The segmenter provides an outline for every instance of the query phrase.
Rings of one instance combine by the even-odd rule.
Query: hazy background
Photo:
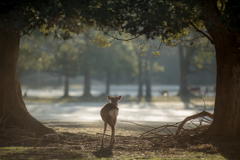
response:
[[[94,36],[95,32],[88,33],[89,38],[85,35],[76,36],[72,39],[65,41],[55,38],[51,36],[45,37],[38,32],[34,32],[31,36],[26,36],[21,38],[19,62],[18,65],[18,74],[23,92],[30,96],[50,97],[73,96],[99,96],[108,93],[114,95],[122,94],[124,96],[138,96],[140,92],[146,96],[146,89],[150,90],[151,96],[163,96],[158,92],[161,90],[168,90],[171,97],[178,93],[180,82],[180,67],[179,46],[168,47],[163,44],[158,52],[161,54],[156,57],[152,53],[157,50],[159,43],[157,40],[148,42],[137,40],[128,42],[116,40],[110,43],[111,47],[102,47],[97,43],[91,42],[91,36]],[[192,54],[189,59],[190,64],[187,79],[188,85],[197,86],[201,86],[202,93],[204,93],[205,87],[209,87],[209,92],[208,96],[214,96],[213,87],[215,84],[216,75],[215,71],[216,65],[213,49],[207,42],[203,40],[192,47],[187,46],[183,48],[184,56],[188,54],[184,52],[191,52]],[[145,47],[147,44],[155,47]],[[138,89],[142,86],[142,92]]]
[[[195,101],[190,101],[189,96],[177,95],[181,87],[181,77],[187,85],[185,87],[188,92],[190,84],[193,87],[199,86],[206,101],[207,108],[209,112],[213,112],[215,91],[214,90],[216,75],[216,65],[214,51],[213,47],[204,39],[195,42],[193,46],[188,44],[170,47],[163,44],[159,47],[160,43],[156,40],[145,41],[140,39],[128,42],[109,39],[109,37],[103,37],[96,32],[90,32],[85,35],[80,35],[65,41],[51,36],[45,37],[38,32],[34,32],[31,36],[24,36],[21,40],[18,67],[18,76],[27,108],[32,115],[39,120],[44,121],[86,121],[95,120],[102,121],[99,112],[102,106],[108,102],[105,94],[109,94],[113,96],[122,95],[123,97],[119,105],[120,111],[119,120],[159,122],[175,122],[180,121],[186,117],[203,110],[203,102],[196,93],[190,95],[191,99],[195,97]],[[168,96],[164,98],[160,91],[168,91]],[[54,101],[46,102],[46,99],[54,99]],[[208,88],[208,93],[204,95],[206,88]],[[45,99],[40,102],[39,99]]]

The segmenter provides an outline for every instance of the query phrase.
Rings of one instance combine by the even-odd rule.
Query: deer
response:
[[[201,92],[201,88],[199,86],[193,87],[190,85],[189,88],[190,93],[195,94],[201,96],[202,95]]]
[[[106,130],[108,125],[111,127],[111,137],[110,144],[116,143],[115,142],[115,132],[117,120],[118,113],[119,109],[118,106],[118,102],[122,99],[122,95],[114,97],[107,95],[107,99],[111,102],[110,103],[106,103],[102,108],[100,112],[101,117],[104,122],[104,130],[101,142],[103,143],[104,138]]]
[[[168,90],[165,90],[161,91],[160,89],[159,93],[163,95],[161,96],[167,97],[169,94]]]

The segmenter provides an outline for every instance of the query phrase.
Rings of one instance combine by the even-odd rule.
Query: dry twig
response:
[[[205,112],[206,108],[204,99],[203,98],[204,104],[204,110],[201,112],[191,116],[187,117],[182,121],[172,125],[167,124],[162,126],[156,127],[149,126],[137,124],[138,123],[127,121],[122,121],[125,122],[132,123],[139,126],[151,128],[153,128],[141,134],[140,137],[143,138],[152,139],[154,142],[160,140],[161,144],[170,145],[175,144],[180,140],[189,139],[189,137],[196,135],[203,132],[204,131],[209,127],[212,122],[213,118],[213,114],[210,113],[206,111]],[[205,117],[210,117],[208,118]]]

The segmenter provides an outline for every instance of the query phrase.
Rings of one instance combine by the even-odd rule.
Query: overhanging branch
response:
[[[107,35],[111,37],[112,38],[116,39],[117,40],[128,41],[133,40],[141,36],[141,35],[136,36],[132,38],[126,39],[122,39],[111,35],[107,33]]]
[[[219,10],[220,14],[221,14],[224,8],[224,4],[223,0],[221,0],[221,9]]]
[[[209,39],[212,44],[214,44],[214,40],[208,35],[201,30],[196,27],[192,21],[190,21],[190,23],[194,28],[196,31],[202,34],[207,38]]]
[[[192,63],[190,64],[198,69],[194,70],[190,70],[189,73],[192,74],[190,73],[195,73],[203,71],[209,71],[215,73],[216,73],[216,68],[212,67],[204,66],[201,68],[199,68],[196,64]]]

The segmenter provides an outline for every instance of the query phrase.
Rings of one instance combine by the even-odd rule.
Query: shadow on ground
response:
[[[104,148],[104,146],[102,143],[101,146],[99,150],[93,152],[94,155],[98,158],[108,158],[113,157],[113,151],[112,153],[113,145],[112,144],[107,147]]]

